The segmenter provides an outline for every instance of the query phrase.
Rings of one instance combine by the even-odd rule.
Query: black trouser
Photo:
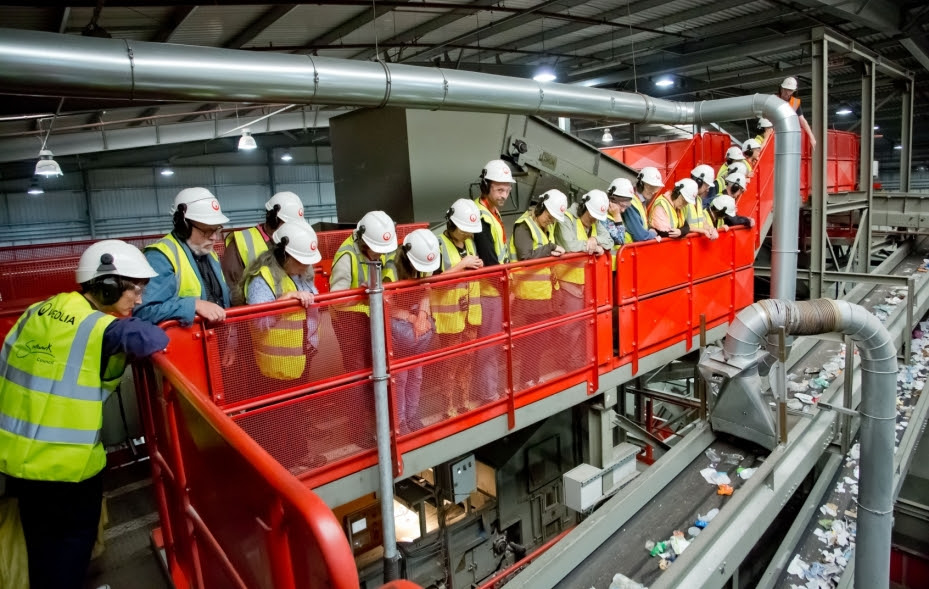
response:
[[[12,495],[17,497],[28,555],[29,576],[31,589],[82,589],[98,530],[103,493],[102,472],[86,480],[77,483],[27,480],[8,477],[8,484]]]

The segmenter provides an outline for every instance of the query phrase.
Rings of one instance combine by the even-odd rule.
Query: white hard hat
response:
[[[487,163],[481,173],[481,179],[486,181],[513,183],[514,181],[510,168],[504,161],[499,159],[497,160],[492,160]]]
[[[222,213],[218,199],[207,189],[201,187],[185,188],[176,195],[172,212],[177,210],[180,205],[186,205],[184,215],[186,219],[213,226],[225,224],[230,220]]]
[[[688,204],[694,204],[696,201],[696,197],[698,192],[698,188],[696,182],[688,177],[675,182],[675,188],[678,189],[681,195]]]
[[[753,138],[748,138],[743,145],[743,151],[758,149],[762,146],[757,140]]]
[[[796,91],[798,87],[798,83],[796,77],[786,77],[781,84],[781,88],[787,89],[792,91]]]
[[[383,211],[371,211],[364,215],[357,225],[357,229],[363,241],[376,253],[385,254],[395,251],[397,248],[397,238],[394,224],[390,217]]]
[[[415,269],[421,272],[432,272],[438,269],[440,262],[440,251],[438,239],[432,232],[424,228],[411,231],[404,239],[403,244],[408,253],[408,258]]]
[[[542,194],[539,199],[551,215],[559,222],[563,222],[565,218],[565,212],[567,209],[567,198],[564,193],[556,189],[551,189]]]
[[[663,187],[664,183],[658,170],[654,167],[649,166],[642,168],[637,178],[646,184],[657,187]]]
[[[598,221],[604,221],[607,217],[609,205],[609,200],[605,192],[598,189],[594,189],[583,195],[582,200],[591,216]]]
[[[608,198],[628,198],[630,199],[635,198],[634,188],[630,180],[626,178],[616,178],[610,185],[607,192]]]
[[[714,209],[724,212],[725,215],[730,216],[735,216],[736,212],[736,203],[732,196],[725,194],[716,197],[711,201],[710,206]]]
[[[763,117],[759,117],[758,122],[758,126],[762,128],[769,128],[773,127],[773,123],[768,119]]]
[[[743,190],[747,187],[747,179],[743,173],[739,172],[731,172],[726,176],[725,181],[728,184],[735,184]]]
[[[691,172],[691,179],[698,180],[704,184],[708,184],[712,182],[715,177],[715,173],[712,167],[706,164],[702,164],[695,167]]]
[[[459,199],[453,203],[446,213],[446,218],[451,221],[461,230],[472,234],[482,232],[482,227],[480,217],[480,212],[474,201],[467,199]]]
[[[280,244],[285,238],[287,242],[284,246],[285,252],[302,264],[312,265],[321,261],[322,257],[318,245],[318,239],[316,233],[310,225],[304,222],[285,222],[272,234],[272,239],[275,244]]]
[[[264,204],[267,211],[273,210],[276,205],[280,206],[277,215],[278,219],[286,223],[297,221],[305,221],[303,204],[299,196],[292,192],[286,191],[276,193]]]
[[[81,255],[76,271],[76,283],[82,284],[100,276],[113,275],[137,279],[148,279],[157,276],[157,272],[150,265],[142,252],[136,247],[120,240],[103,240],[90,245]]]
[[[745,161],[737,161],[728,166],[727,175],[735,173],[739,173],[743,175],[747,178],[748,174],[748,168],[744,162]]]
[[[734,160],[739,161],[744,159],[744,155],[739,147],[733,146],[727,150],[726,154],[726,158]]]

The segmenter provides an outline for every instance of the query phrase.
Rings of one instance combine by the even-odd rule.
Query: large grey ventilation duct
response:
[[[773,95],[755,95],[690,103],[666,101],[644,95],[462,71],[279,53],[255,52],[0,29],[0,91],[11,94],[155,100],[345,105],[373,107],[394,106],[407,108],[595,118],[619,121],[668,124],[707,123],[764,116],[773,122],[776,134],[775,195],[771,297],[791,300],[795,297],[799,199],[800,131],[798,118],[789,105]]]
[[[742,310],[728,330],[723,349],[701,361],[701,372],[711,379],[731,367],[730,378],[723,379],[711,417],[713,429],[758,442],[772,449],[776,444],[773,416],[761,394],[761,382],[757,369],[767,337],[778,332],[782,326],[788,335],[813,335],[837,332],[848,336],[855,342],[860,353],[862,378],[859,414],[861,418],[857,544],[856,548],[855,587],[877,589],[888,586],[893,502],[892,489],[896,415],[896,349],[890,334],[877,318],[861,306],[844,301],[820,299],[802,302],[779,300],[760,301]]]

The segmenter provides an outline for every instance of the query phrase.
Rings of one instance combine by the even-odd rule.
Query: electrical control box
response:
[[[475,459],[473,453],[462,458],[444,464],[436,469],[437,483],[443,498],[456,503],[464,502],[477,488],[477,475]]]
[[[565,499],[565,505],[573,510],[581,512],[593,507],[602,496],[602,486],[601,479],[603,471],[591,465],[582,463],[564,474],[563,479]]]

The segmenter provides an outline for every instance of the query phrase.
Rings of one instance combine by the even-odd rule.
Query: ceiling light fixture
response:
[[[664,77],[659,79],[655,82],[655,86],[660,87],[669,87],[674,85],[674,80],[670,77]]]
[[[842,116],[846,116],[852,114],[852,109],[847,106],[841,106],[836,112],[836,114]]]
[[[601,140],[602,143],[607,144],[612,143],[613,139],[610,128],[606,128],[603,133]]]
[[[290,152],[284,152],[281,156],[281,160],[285,162],[289,162],[293,160],[293,157]]]
[[[903,148],[901,144],[898,144],[894,146],[895,151],[896,150],[902,150]]]
[[[257,149],[257,145],[256,141],[249,131],[244,129],[238,143],[238,149],[248,151]]]
[[[47,149],[42,149],[39,153],[40,158],[35,167],[35,175],[39,175],[45,177],[59,176],[64,175],[59,165],[53,158],[53,153]]]
[[[44,194],[44,190],[38,183],[34,178],[27,192],[29,195],[36,196]]]
[[[543,68],[536,73],[533,77],[534,80],[540,82],[551,82],[556,80],[557,78],[553,71],[547,68]]]
[[[879,125],[874,125],[874,130],[878,130],[880,129]]]
[[[174,175],[174,171],[171,168],[167,167],[161,170],[160,173],[162,176],[169,177]]]

